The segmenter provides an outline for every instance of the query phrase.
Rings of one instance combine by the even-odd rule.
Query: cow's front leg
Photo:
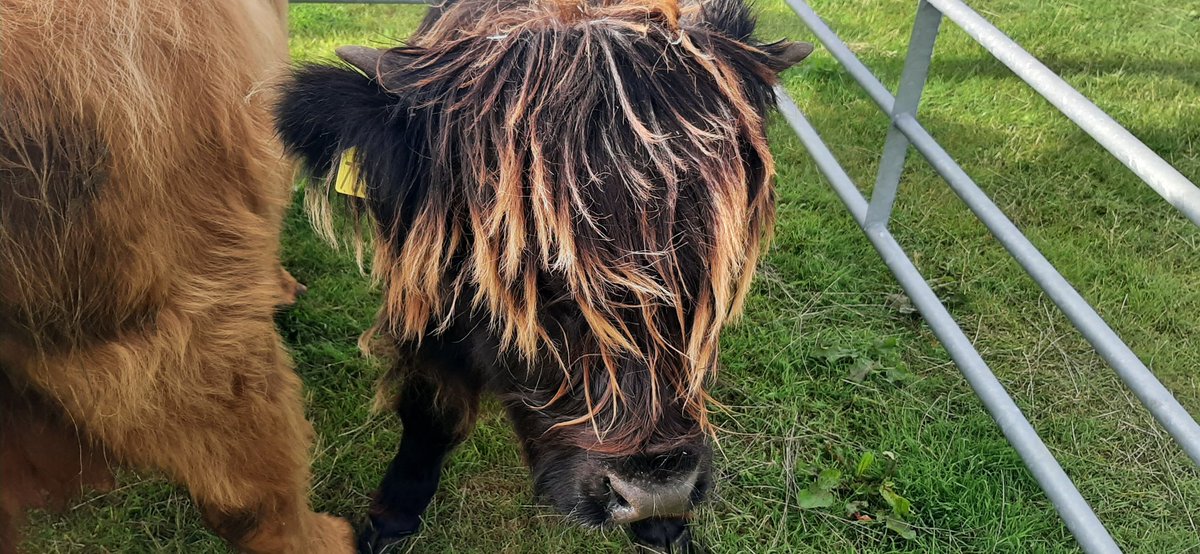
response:
[[[367,524],[359,536],[359,552],[382,554],[390,547],[419,531],[420,518],[437,490],[442,466],[449,453],[466,438],[474,424],[479,404],[480,388],[453,377],[451,372],[460,368],[438,368],[436,360],[433,367],[424,367],[405,378],[396,400],[396,410],[403,425],[403,432],[398,451],[391,463],[372,503]]]

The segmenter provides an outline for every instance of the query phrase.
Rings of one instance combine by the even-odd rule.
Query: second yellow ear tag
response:
[[[349,148],[342,153],[335,181],[335,190],[342,194],[362,198],[366,198],[366,187],[360,176],[359,167],[356,158],[357,153],[355,148]]]

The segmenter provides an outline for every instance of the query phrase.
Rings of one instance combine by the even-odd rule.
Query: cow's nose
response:
[[[683,516],[690,510],[692,498],[700,472],[698,468],[668,480],[642,480],[624,477],[612,472],[606,476],[611,495],[609,506],[611,520],[618,524],[627,524],[654,517]]]

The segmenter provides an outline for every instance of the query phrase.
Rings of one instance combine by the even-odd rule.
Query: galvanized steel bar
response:
[[[970,178],[911,115],[901,114],[894,123],[943,176],[954,175],[953,180],[946,178],[955,191],[1064,313],[1163,427],[1168,431],[1194,463],[1200,466],[1200,427],[1192,417],[1109,326]],[[891,116],[895,101],[878,80],[849,50],[836,34],[801,0],[786,0],[812,29],[817,38],[837,57],[883,111]]]
[[[897,126],[943,178],[1025,270],[1041,287],[1108,364],[1114,369],[1122,380],[1196,464],[1200,466],[1200,427],[1187,411],[1086,301],[1005,215],[922,126],[911,115],[903,114],[895,120]]]
[[[931,329],[946,349],[1007,439],[1020,456],[1083,549],[1089,553],[1121,553],[1120,549],[1012,399],[889,231],[882,225],[867,223],[867,202],[829,149],[786,92],[780,87],[775,87],[779,110],[805,145],[820,171],[829,181],[912,301],[921,312]]]
[[[894,114],[916,114],[927,77],[942,17],[941,13],[925,0],[921,0],[915,17],[908,50],[893,109]],[[905,164],[909,143],[908,139],[893,124],[889,128],[882,155],[875,184],[870,197],[866,223],[886,225],[890,217]]]
[[[887,114],[892,113],[895,100],[891,93],[877,80],[873,74],[850,50],[847,46],[804,0],[785,0],[786,2],[825,47],[828,51],[864,89],[874,102]]]
[[[1193,223],[1200,227],[1200,189],[1113,119],[1018,44],[960,0],[928,0],[994,56],[1074,122],[1173,206],[1180,210]]]

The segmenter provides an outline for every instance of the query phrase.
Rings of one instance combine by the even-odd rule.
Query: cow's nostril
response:
[[[611,501],[611,503],[620,508],[627,508],[630,506],[628,500],[617,491],[613,487],[611,478],[607,476],[604,479],[604,483],[605,489]]]

